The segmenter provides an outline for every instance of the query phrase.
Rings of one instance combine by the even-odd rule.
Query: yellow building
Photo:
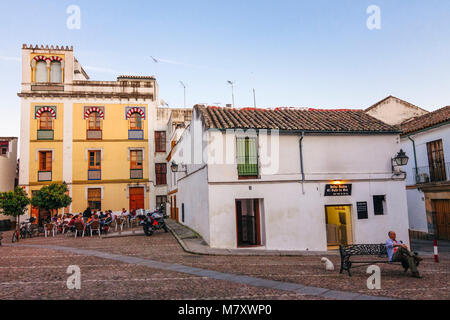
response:
[[[74,55],[72,47],[42,47],[24,45],[22,49],[22,84],[19,96],[21,100],[20,183],[31,195],[45,185],[55,182],[67,184],[73,201],[70,207],[66,208],[65,212],[80,213],[89,206],[98,210],[145,209],[152,209],[167,201],[167,192],[166,129],[171,110],[158,108],[158,84],[153,76],[119,76],[116,81],[91,81]],[[31,214],[44,219],[47,213],[34,207]]]

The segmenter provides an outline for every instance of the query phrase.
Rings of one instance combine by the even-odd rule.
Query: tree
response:
[[[53,211],[62,208],[66,207],[71,204],[72,200],[70,196],[67,195],[68,189],[67,185],[64,183],[60,184],[54,183],[43,187],[34,194],[31,200],[31,204],[35,207],[39,207],[41,209],[45,209],[49,211],[52,217],[53,215]]]
[[[0,208],[3,212],[4,215],[15,217],[17,222],[18,227],[20,223],[20,216],[27,212],[27,208],[30,203],[30,200],[25,190],[20,187],[15,187],[14,191],[4,192],[0,193]]]

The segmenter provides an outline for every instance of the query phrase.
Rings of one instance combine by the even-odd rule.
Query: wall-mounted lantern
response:
[[[179,165],[177,164],[173,161],[171,164],[171,170],[173,173],[180,172],[187,172],[187,167],[184,165],[182,165],[183,168],[183,166],[185,167],[184,170],[179,170]]]
[[[394,173],[394,166],[406,166],[408,162],[409,158],[403,150],[401,149],[396,156],[396,157],[391,159],[392,165],[392,170]]]

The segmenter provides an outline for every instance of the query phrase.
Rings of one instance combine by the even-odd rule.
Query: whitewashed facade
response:
[[[14,190],[17,174],[17,148],[18,138],[14,137],[0,137],[0,192],[6,192]],[[0,220],[10,219],[10,220],[14,221],[14,218],[12,218],[5,216],[0,213]]]
[[[436,201],[447,202],[450,204],[450,118],[435,125],[430,124],[421,129],[416,130],[406,133],[401,136],[401,142],[402,148],[410,158],[409,162],[405,169],[407,176],[406,180],[410,230],[420,233],[432,235],[437,235],[441,238],[447,239],[449,235],[450,226],[442,226],[446,230],[438,229],[438,220],[444,220],[440,223],[450,225],[450,212],[442,213],[442,218],[435,215],[440,215],[439,208],[436,208]],[[438,145],[441,151],[440,155],[441,159],[439,167],[433,165],[429,150],[431,145]],[[444,210],[449,210],[450,206],[445,206]],[[426,124],[427,120],[423,118],[423,123]]]
[[[346,216],[344,236],[346,243],[383,243],[389,230],[394,230],[405,243],[409,242],[407,204],[404,175],[392,173],[391,160],[401,148],[399,132],[355,134],[339,134],[332,132],[314,134],[300,131],[274,131],[261,130],[256,133],[258,155],[259,177],[242,180],[238,175],[236,156],[236,140],[243,132],[208,129],[198,109],[194,108],[193,121],[178,142],[173,154],[172,162],[178,163],[177,184],[171,188],[176,189],[177,203],[181,210],[179,221],[198,232],[212,248],[234,248],[247,247],[239,234],[243,230],[238,221],[247,207],[256,207],[259,218],[255,229],[258,239],[255,248],[271,250],[305,250],[322,251],[335,247],[330,240],[330,224],[327,208],[340,211]],[[325,196],[326,185],[351,185],[351,194],[346,196]],[[374,196],[383,196],[383,215],[374,215]],[[367,219],[358,219],[357,204],[366,202],[367,208]],[[245,131],[248,135],[253,136],[254,132]]]

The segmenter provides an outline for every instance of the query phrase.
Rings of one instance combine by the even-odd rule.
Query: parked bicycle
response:
[[[38,233],[38,228],[33,223],[35,222],[35,218],[33,217],[29,219],[21,223],[21,224],[20,228],[16,228],[16,229],[13,233],[12,238],[12,242],[18,242],[20,238],[21,239],[25,239],[27,237],[31,238],[36,235],[37,231]]]
[[[13,233],[12,238],[12,243],[18,242],[20,238],[20,229],[17,227]]]

